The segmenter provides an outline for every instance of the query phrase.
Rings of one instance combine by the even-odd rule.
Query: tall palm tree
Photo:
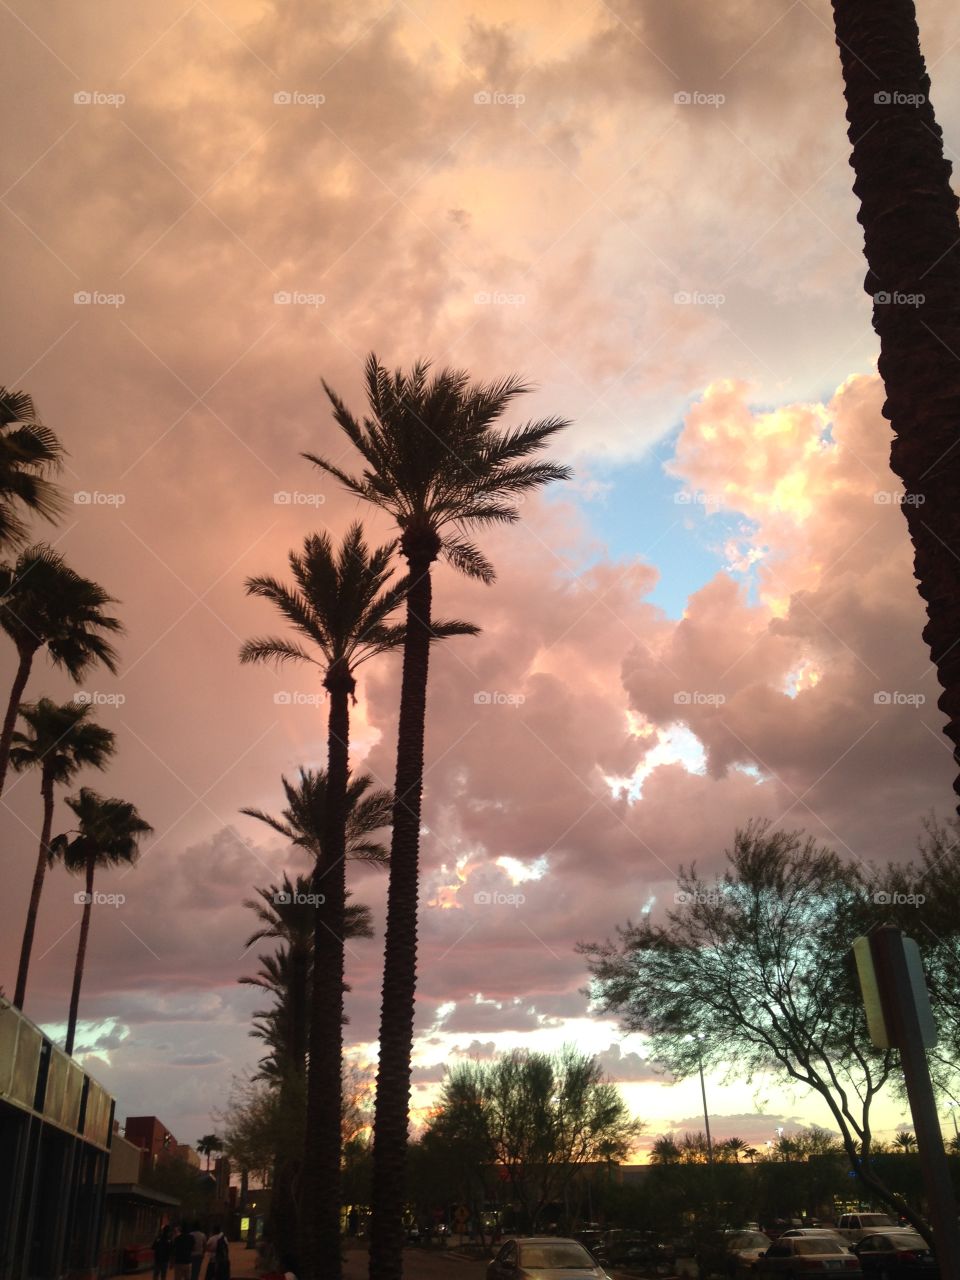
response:
[[[951,164],[944,157],[941,131],[930,100],[930,84],[921,50],[913,0],[833,0],[836,37],[841,61],[855,181],[868,268],[864,289],[874,298],[873,325],[880,338],[879,370],[888,395],[883,410],[894,431],[890,464],[905,486],[904,510],[915,553],[915,575],[929,615],[924,635],[944,691],[938,704],[947,717],[945,732],[954,744],[954,759],[960,762],[960,480],[960,444],[956,432],[960,403],[960,231],[958,200],[950,184]]]
[[[26,541],[28,527],[23,513],[35,513],[53,522],[63,513],[64,501],[61,490],[48,476],[61,467],[64,449],[57,435],[39,420],[32,397],[26,392],[0,387],[0,548],[17,547]]]
[[[312,1208],[306,1258],[316,1277],[339,1280],[342,1264],[340,1249],[342,1053],[346,833],[349,815],[349,707],[356,688],[355,672],[362,663],[402,645],[405,630],[391,620],[405,595],[406,582],[391,584],[393,544],[369,550],[360,524],[349,527],[337,552],[328,534],[308,535],[301,554],[293,550],[288,557],[295,584],[292,588],[270,576],[247,579],[247,593],[271,602],[300,638],[265,637],[249,641],[241,648],[241,662],[307,662],[319,668],[329,697],[326,777],[320,830],[313,830],[317,885],[325,898],[315,913],[314,960],[318,971],[329,975],[329,982],[315,983],[312,989],[305,1190]]]
[[[78,574],[50,547],[40,543],[23,551],[14,565],[0,564],[0,627],[17,646],[18,664],[0,734],[0,794],[4,785],[17,714],[36,654],[45,647],[52,662],[77,681],[98,661],[116,673],[118,657],[109,637],[123,632],[123,625],[105,609],[116,601],[96,583]]]
[[[93,704],[72,702],[58,705],[48,698],[41,698],[36,704],[20,706],[19,715],[31,732],[14,731],[10,758],[15,771],[39,768],[43,813],[39,849],[23,936],[13,1004],[20,1010],[23,1006],[40,899],[48,860],[54,808],[54,786],[69,784],[84,765],[102,769],[115,750],[115,734],[89,719]]]
[[[222,1140],[217,1134],[208,1134],[201,1137],[196,1144],[196,1148],[198,1153],[206,1156],[206,1167],[209,1173],[211,1156],[222,1150],[224,1145]]]
[[[310,1013],[299,1022],[300,1032],[309,1027],[307,1046],[296,1045],[286,1059],[299,1060],[307,1047],[311,1064],[307,1077],[307,1136],[303,1198],[312,1209],[299,1218],[311,1235],[302,1242],[306,1255],[332,1252],[333,1222],[327,1221],[318,1229],[316,1205],[328,1203],[318,1198],[317,1185],[333,1184],[332,1165],[335,1159],[336,1250],[339,1259],[339,1231],[342,1089],[342,1040],[344,976],[343,943],[348,936],[365,936],[370,928],[369,909],[348,904],[342,869],[346,857],[381,864],[387,859],[387,849],[373,836],[390,822],[393,795],[385,789],[375,789],[370,775],[348,776],[345,801],[346,823],[342,839],[344,854],[338,867],[331,868],[326,850],[329,791],[327,772],[301,769],[298,786],[282,779],[287,806],[278,818],[251,807],[242,811],[260,820],[313,857],[314,866],[310,877],[296,880],[298,898],[258,912],[263,928],[249,940],[248,946],[260,936],[285,938],[289,952],[309,950],[312,971],[325,974],[324,984],[312,983],[303,1005]],[[335,893],[343,883],[342,931],[335,935],[316,903],[302,900],[323,888],[324,906],[333,880]],[[337,1097],[339,1108],[336,1136],[327,1127],[332,1123],[328,1109],[314,1100],[314,1110],[310,1110],[310,1090],[329,1086],[327,1075],[335,1061],[338,1073]],[[284,1036],[270,1015],[256,1031],[269,1043]],[[335,985],[339,992],[321,997],[319,1016],[316,985]],[[278,1077],[291,1090],[297,1083],[287,1071]],[[326,1026],[336,1007],[340,1011],[336,1028]],[[285,878],[283,897],[294,898],[293,888]],[[286,1019],[281,1002],[275,1019]],[[278,1056],[281,1069],[285,1060],[283,1052]]]
[[[896,1132],[893,1141],[893,1145],[896,1150],[902,1153],[907,1154],[915,1150],[917,1145],[917,1140],[914,1133],[905,1129],[901,1129]]]
[[[337,423],[362,456],[363,474],[354,477],[329,460],[310,453],[304,456],[351,491],[389,513],[400,530],[400,550],[410,569],[403,659],[375,1117],[373,1211],[370,1270],[373,1280],[399,1280],[401,1272],[403,1189],[407,1144],[416,972],[419,847],[429,646],[439,632],[432,618],[432,565],[441,556],[460,571],[489,584],[495,576],[493,567],[467,536],[472,529],[518,520],[515,499],[549,482],[568,478],[569,469],[554,463],[528,460],[568,424],[557,417],[502,431],[495,425],[516,398],[530,389],[515,376],[489,384],[472,384],[466,372],[444,368],[430,379],[428,363],[420,360],[409,373],[388,371],[372,353],[365,364],[369,413],[360,423],[330,386],[324,385]]]
[[[97,868],[135,863],[138,853],[140,839],[154,829],[141,817],[132,803],[115,798],[105,798],[85,786],[77,796],[68,797],[66,802],[78,819],[78,828],[73,832],[59,835],[50,842],[51,857],[62,863],[70,873],[85,875],[85,888],[81,925],[69,1011],[65,1051],[72,1056],[75,1039],[80,994],[89,932],[95,872]]]

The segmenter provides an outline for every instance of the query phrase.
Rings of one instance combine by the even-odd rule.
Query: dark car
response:
[[[605,1272],[582,1244],[573,1239],[546,1236],[542,1237],[523,1237],[507,1240],[487,1268],[487,1280],[609,1280]]]
[[[854,1248],[854,1252],[859,1259],[864,1275],[899,1277],[932,1277],[938,1273],[936,1261],[925,1240],[912,1229],[905,1228],[867,1234]]]
[[[764,1232],[749,1230],[730,1230],[720,1232],[701,1240],[696,1251],[696,1258],[700,1275],[704,1280],[712,1274],[731,1277],[743,1276],[752,1272],[757,1261],[772,1244],[770,1238]]]
[[[756,1263],[756,1273],[758,1277],[775,1276],[808,1276],[812,1273],[841,1275],[860,1274],[861,1266],[858,1258],[837,1240],[813,1236],[781,1236]]]

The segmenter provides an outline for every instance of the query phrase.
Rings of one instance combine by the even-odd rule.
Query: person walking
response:
[[[174,1263],[174,1280],[191,1280],[191,1268],[194,1240],[186,1222],[180,1224],[179,1232],[173,1243],[172,1254],[172,1259]]]
[[[208,1260],[204,1280],[230,1280],[230,1264],[228,1240],[219,1225],[215,1225],[212,1233],[207,1239],[205,1249]]]
[[[158,1230],[153,1242],[153,1280],[166,1280],[172,1245],[172,1229],[170,1224],[163,1224]]]
[[[191,1267],[190,1280],[199,1280],[206,1243],[206,1237],[198,1222],[194,1222],[191,1234],[193,1245],[191,1256]]]

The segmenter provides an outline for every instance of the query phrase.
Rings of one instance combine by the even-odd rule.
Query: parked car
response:
[[[783,1235],[775,1242],[756,1263],[756,1276],[807,1276],[812,1273],[846,1275],[862,1272],[859,1260],[844,1244],[832,1239],[813,1236],[789,1236]]]
[[[801,1228],[793,1228],[784,1232],[780,1239],[799,1237],[804,1237],[828,1239],[833,1241],[849,1252],[853,1246],[849,1240],[839,1234],[838,1230],[834,1228],[812,1227],[805,1227]]]
[[[875,1212],[842,1213],[837,1224],[837,1230],[840,1235],[852,1243],[857,1243],[868,1231],[896,1228],[899,1224],[887,1214]]]
[[[911,1228],[896,1228],[885,1232],[870,1232],[854,1248],[855,1255],[859,1258],[864,1275],[899,1277],[932,1277],[937,1275],[938,1270],[935,1258],[925,1240]]]
[[[504,1243],[487,1269],[487,1280],[557,1280],[558,1273],[562,1272],[563,1280],[609,1280],[608,1276],[583,1245],[573,1239],[551,1236],[512,1238]]]
[[[657,1273],[661,1271],[673,1271],[673,1265],[677,1255],[675,1243],[667,1241],[653,1232],[629,1232],[620,1230],[607,1232],[601,1251],[597,1256],[604,1266],[621,1267],[642,1267]]]
[[[708,1237],[700,1242],[696,1255],[701,1280],[713,1275],[736,1277],[750,1274],[758,1260],[773,1243],[764,1232],[754,1231],[727,1230]]]

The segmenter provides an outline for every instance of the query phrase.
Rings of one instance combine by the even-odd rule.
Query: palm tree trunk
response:
[[[891,465],[906,487],[904,510],[915,551],[915,572],[930,620],[923,632],[944,691],[938,705],[947,717],[946,733],[954,744],[954,758],[960,763],[960,470],[960,365],[960,227],[957,216],[958,200],[950,185],[951,164],[944,159],[941,133],[930,100],[930,84],[921,50],[913,0],[833,0],[836,35],[842,67],[855,181],[869,269],[864,287],[875,299],[873,322],[881,343],[879,369],[888,395],[883,411],[894,429]]]
[[[416,979],[419,846],[431,615],[431,560],[409,557],[411,583],[408,595],[399,720],[378,1061],[375,1107],[370,1272],[371,1280],[401,1280],[402,1264],[404,1191]]]
[[[18,1009],[23,1009],[29,966],[39,907],[49,852],[48,847],[51,833],[54,807],[53,778],[44,769],[41,782],[41,792],[43,803],[43,817],[38,858],[35,870],[23,936],[13,1004]]]
[[[330,695],[326,803],[322,852],[313,886],[325,899],[316,909],[310,1029],[304,1181],[306,1240],[310,1280],[341,1280],[341,1140],[343,1023],[346,801],[349,770],[349,702],[355,684],[349,672],[331,668],[325,682]]]
[[[33,657],[33,651],[20,652],[19,663],[12,687],[0,736],[0,796],[3,792],[8,766],[13,734],[15,729],[17,716],[25,688],[29,678]]]
[[[75,965],[73,984],[70,1003],[65,1051],[68,1056],[72,1056],[77,1025],[80,990],[82,982],[90,923],[95,867],[95,857],[91,855],[87,860],[86,871],[86,893]]]

